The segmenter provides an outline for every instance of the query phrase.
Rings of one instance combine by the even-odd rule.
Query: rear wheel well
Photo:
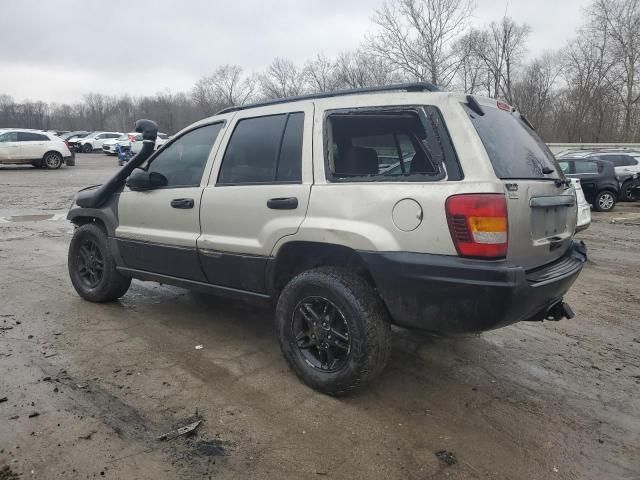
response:
[[[58,155],[62,158],[63,158],[63,156],[59,151],[53,150],[49,150],[42,156],[42,160],[45,160],[43,159],[47,157],[46,156],[52,153],[54,153]]]
[[[285,243],[279,250],[269,274],[270,286],[274,292],[280,292],[291,279],[304,271],[323,266],[336,266],[345,268],[361,276],[368,283],[375,288],[374,280],[365,263],[355,250],[341,245],[312,242],[296,242]]]

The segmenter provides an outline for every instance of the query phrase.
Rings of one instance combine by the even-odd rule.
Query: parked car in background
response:
[[[128,132],[130,133],[123,134],[117,138],[113,139],[106,140],[102,145],[102,150],[104,154],[111,155],[117,155],[116,146],[120,144],[129,144],[139,134],[135,132]]]
[[[58,136],[62,139],[68,141],[72,140],[76,138],[81,138],[87,135],[91,132],[87,131],[72,131]]]
[[[78,143],[80,142],[86,137],[93,134],[95,132],[85,132],[79,134],[70,136],[66,141],[68,146],[71,150],[71,151],[76,152],[78,149]]]
[[[21,129],[5,129],[0,131],[0,164],[30,164],[36,167],[45,167],[49,169],[56,169],[61,167],[64,162],[73,166],[73,155],[64,141],[54,134],[40,131]]]
[[[565,158],[580,158],[599,159],[608,161],[612,163],[619,181],[619,200],[628,201],[632,201],[636,200],[636,196],[634,192],[640,185],[640,152],[622,148],[617,149],[605,149],[570,151],[564,152],[558,156],[558,159]]]
[[[138,134],[135,138],[130,144],[131,152],[134,154],[138,153],[142,147],[142,135]],[[164,144],[168,142],[171,137],[168,134],[159,132],[158,135],[155,146],[155,150],[157,150],[163,146]]]
[[[118,138],[123,135],[121,132],[94,132],[80,139],[76,140],[75,145],[75,150],[85,153],[90,153],[96,150],[101,150],[103,143],[107,140]]]
[[[578,213],[576,225],[576,232],[582,231],[588,228],[591,222],[591,217],[590,204],[586,199],[583,192],[580,179],[576,178],[570,178],[570,179],[575,191],[578,209]]]
[[[595,210],[603,212],[612,210],[615,206],[619,193],[620,188],[613,164],[607,161],[592,158],[578,157],[574,158],[568,157],[560,157],[558,162],[563,172],[567,177],[580,179],[581,186],[586,200],[591,204]]]

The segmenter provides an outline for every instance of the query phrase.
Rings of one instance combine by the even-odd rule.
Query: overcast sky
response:
[[[242,65],[247,71],[261,71],[278,55],[301,63],[319,53],[332,56],[357,47],[373,26],[370,19],[383,0],[286,0],[270,1],[250,0],[232,1],[186,0],[89,1],[85,0],[0,0],[0,94],[6,93],[18,100],[26,99],[65,102],[78,100],[87,92],[147,94],[166,89],[173,91],[188,90],[198,78],[211,72],[216,66],[229,63]],[[582,21],[582,11],[590,0],[478,0],[473,22],[481,25],[500,18],[505,11],[517,21],[528,23],[532,29],[529,44],[529,55],[535,55],[547,49],[558,49],[573,35]]]

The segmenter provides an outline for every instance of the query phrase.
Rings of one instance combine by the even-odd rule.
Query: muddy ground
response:
[[[591,260],[567,297],[577,316],[570,321],[521,324],[473,337],[439,339],[396,331],[392,362],[377,383],[353,398],[335,399],[317,393],[300,384],[288,370],[277,346],[271,311],[180,289],[135,281],[121,302],[98,305],[81,300],[73,290],[66,272],[66,252],[73,227],[63,218],[76,189],[105,180],[117,169],[114,158],[97,155],[79,155],[77,167],[50,171],[19,167],[0,167],[0,401],[0,441],[0,478],[61,478],[166,479],[193,478],[532,479],[640,479],[640,203],[619,205],[612,214],[594,214],[594,224],[580,236],[589,246]],[[193,436],[159,442],[158,435],[201,418],[202,422]]]

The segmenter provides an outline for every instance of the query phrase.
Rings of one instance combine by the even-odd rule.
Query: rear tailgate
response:
[[[565,178],[553,155],[531,127],[517,112],[512,112],[509,106],[498,102],[488,106],[484,100],[481,109],[483,114],[465,107],[490,159],[497,177],[502,181],[507,202],[509,229],[509,238],[507,259],[512,260],[527,268],[537,267],[553,261],[562,256],[569,247],[575,230],[577,218],[577,208],[574,188]]]

